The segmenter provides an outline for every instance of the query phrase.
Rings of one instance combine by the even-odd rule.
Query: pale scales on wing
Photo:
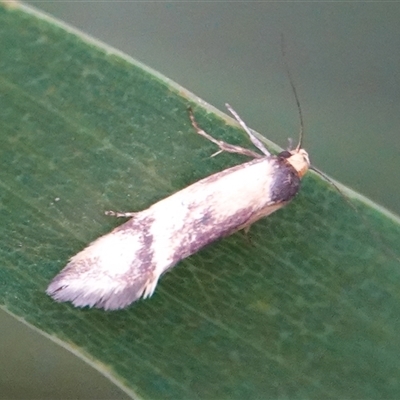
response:
[[[47,289],[47,293],[58,301],[70,301],[76,306],[93,306],[110,310],[123,308],[142,297],[150,297],[155,289],[160,276],[179,262],[213,241],[246,227],[282,207],[294,197],[299,189],[300,180],[307,170],[310,164],[307,152],[301,148],[301,140],[295,150],[282,152],[279,156],[272,155],[252,133],[236,113],[229,105],[229,109],[263,155],[255,152],[214,139],[198,126],[190,109],[190,118],[195,131],[220,147],[220,151],[244,154],[255,159],[225,170],[205,178],[137,213],[124,213],[119,216],[131,217],[128,221],[95,241],[76,255],[72,257],[67,265],[53,280]]]

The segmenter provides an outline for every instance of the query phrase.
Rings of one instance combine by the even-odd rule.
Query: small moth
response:
[[[262,154],[215,139],[199,127],[190,108],[189,114],[192,125],[198,134],[211,141],[219,147],[217,154],[224,151],[249,156],[252,160],[214,174],[201,180],[139,212],[125,213],[107,212],[118,217],[129,217],[129,220],[109,233],[99,238],[73,257],[66,266],[51,282],[46,291],[53,299],[60,302],[69,301],[78,307],[88,306],[112,310],[124,308],[140,298],[148,298],[153,294],[160,276],[176,265],[181,260],[195,253],[203,247],[216,240],[242,229],[247,229],[256,221],[285,206],[298,193],[301,179],[310,167],[309,155],[302,147],[302,129],[297,147],[293,150],[284,151],[277,155],[272,155],[246,125],[235,111],[227,104],[228,109],[248,135],[253,144],[259,149]],[[299,107],[301,123],[301,111]]]

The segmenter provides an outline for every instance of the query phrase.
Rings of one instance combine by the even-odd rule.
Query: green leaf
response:
[[[235,144],[249,145],[245,135],[232,121],[177,85],[127,57],[20,5],[0,7],[0,222],[1,236],[0,299],[3,309],[39,329],[94,364],[103,373],[115,379],[128,393],[146,398],[396,398],[400,396],[399,339],[400,318],[399,219],[349,192],[358,213],[327,183],[311,173],[304,179],[301,192],[291,205],[252,226],[249,240],[241,232],[219,241],[180,263],[161,280],[153,297],[118,312],[74,308],[69,304],[57,304],[44,294],[48,284],[72,256],[90,242],[122,222],[104,215],[105,210],[138,211],[207,175],[244,161],[243,157],[227,154],[208,158],[217,148],[193,132],[185,108],[192,103],[200,126],[215,136]]]

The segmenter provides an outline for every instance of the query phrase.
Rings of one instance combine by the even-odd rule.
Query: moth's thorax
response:
[[[294,149],[296,150],[289,151],[290,155],[287,159],[288,162],[294,167],[298,174],[301,179],[304,175],[305,175],[309,168],[310,164],[310,162],[308,154],[304,149]]]

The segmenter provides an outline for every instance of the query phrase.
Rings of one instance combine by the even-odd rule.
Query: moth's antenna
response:
[[[297,105],[299,116],[300,124],[299,141],[297,145],[295,150],[297,150],[297,151],[302,148],[303,139],[304,125],[303,117],[299,99],[296,88],[294,84],[292,76],[287,62],[286,53],[286,48],[283,34],[281,34],[281,48],[282,56],[286,74],[287,74],[295,99]]]
[[[374,240],[378,243],[383,246],[385,251],[387,255],[389,255],[394,259],[400,262],[400,259],[395,253],[382,239],[377,233],[363,214],[359,212],[357,208],[351,201],[335,183],[324,173],[315,167],[310,165],[310,169],[314,171],[336,189],[336,190],[342,197],[351,208],[355,211],[357,215],[361,217],[362,221],[369,230],[369,233]]]
[[[313,170],[332,186],[342,197],[346,202],[361,218],[368,229],[372,239],[383,246],[386,254],[391,256],[394,259],[400,262],[400,259],[397,255],[382,239],[371,225],[364,215],[360,213],[356,206],[351,201],[343,192],[336,183],[331,180],[327,175],[320,170],[310,164],[309,168]],[[281,51],[286,74],[287,74],[295,99],[297,105],[300,122],[300,126],[299,141],[297,145],[295,150],[297,151],[301,149],[303,140],[304,132],[304,125],[302,112],[299,99],[297,92],[288,64],[286,56],[286,50],[284,36],[285,35],[281,34]]]

